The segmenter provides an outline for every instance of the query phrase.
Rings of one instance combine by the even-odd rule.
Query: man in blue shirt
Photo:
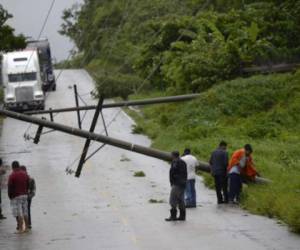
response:
[[[221,141],[218,148],[211,154],[210,163],[212,176],[214,177],[216,193],[217,195],[217,200],[218,204],[227,203],[228,203],[228,186],[227,173],[228,159],[229,161],[227,150],[226,152],[227,147],[227,143],[225,141]]]

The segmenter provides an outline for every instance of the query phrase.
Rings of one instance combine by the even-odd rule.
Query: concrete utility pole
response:
[[[164,97],[155,98],[139,100],[126,101],[103,104],[102,109],[109,108],[126,107],[129,106],[140,106],[153,104],[157,104],[179,102],[191,100],[195,99],[201,96],[199,95],[201,94],[190,94],[186,95],[183,95]],[[40,114],[49,114],[65,112],[79,111],[86,110],[91,110],[96,109],[97,105],[90,105],[86,106],[76,107],[65,108],[46,110],[39,110],[24,112],[24,113],[29,115]]]
[[[69,134],[96,141],[100,142],[127,150],[146,155],[152,157],[167,161],[171,161],[171,153],[135,144],[114,138],[98,134],[68,126],[61,124],[38,118],[11,111],[0,109],[0,115],[2,115],[19,120],[26,122],[32,123],[40,126],[49,128]],[[209,164],[201,162],[198,169],[208,172],[209,170]]]
[[[0,115],[6,116],[15,119],[26,122],[32,123],[40,126],[41,127],[46,127],[72,135],[73,135],[91,140],[97,141],[102,143],[120,148],[142,154],[148,156],[167,161],[171,161],[171,153],[135,144],[114,138],[98,134],[68,126],[61,124],[34,117],[11,111],[0,109]],[[197,169],[206,172],[210,172],[210,167],[208,163],[203,162],[199,161],[199,165],[198,165]],[[262,183],[267,183],[271,181],[263,178],[257,177],[255,182]]]

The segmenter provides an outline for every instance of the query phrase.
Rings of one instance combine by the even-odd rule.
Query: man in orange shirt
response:
[[[246,144],[243,149],[240,149],[234,152],[232,156],[227,170],[229,179],[229,203],[238,203],[239,201],[241,191],[242,187],[242,177],[246,178],[247,179],[254,180],[257,174],[257,172],[253,165],[252,154],[253,150],[251,145],[250,144]]]

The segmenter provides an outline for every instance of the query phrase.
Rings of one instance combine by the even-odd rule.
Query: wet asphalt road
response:
[[[216,206],[214,192],[205,188],[199,179],[197,185],[197,192],[199,205],[197,209],[188,210],[186,222],[165,223],[164,219],[168,214],[169,207],[167,203],[169,190],[168,177],[168,165],[162,161],[108,146],[87,162],[80,179],[76,178],[72,175],[66,175],[65,168],[80,155],[85,140],[57,132],[42,136],[40,144],[35,146],[31,141],[23,141],[23,134],[29,124],[6,118],[3,125],[0,147],[0,153],[8,164],[15,159],[27,166],[31,175],[37,180],[37,194],[32,203],[33,229],[31,233],[22,235],[14,235],[15,223],[11,215],[8,199],[3,189],[4,212],[9,219],[0,222],[0,250],[35,250],[48,249],[62,250],[135,249],[171,249],[244,250],[281,249],[300,250],[300,237],[291,233],[283,226],[278,225],[275,221],[259,216],[251,215],[236,207]],[[67,70],[60,76],[57,92],[52,92],[47,99],[47,107],[68,107],[74,105],[73,91],[69,86],[78,84],[79,93],[84,94],[93,89],[93,82],[84,70]],[[150,141],[144,136],[131,134],[132,120],[125,114],[117,109],[106,109],[103,113],[108,124],[119,111],[118,117],[110,124],[109,131],[110,136],[131,141],[138,144],[150,145]],[[77,127],[77,122],[75,112],[56,115],[55,121]],[[143,178],[133,177],[133,172],[143,170],[147,175]],[[89,112],[84,122],[84,128],[88,128],[93,113]],[[163,200],[165,203],[151,204],[149,199]],[[88,94],[82,97],[89,103],[95,103]],[[33,125],[28,132],[33,136],[37,127]],[[96,132],[103,132],[103,128],[99,121]],[[91,151],[101,144],[93,143]],[[76,164],[70,167],[75,170]]]

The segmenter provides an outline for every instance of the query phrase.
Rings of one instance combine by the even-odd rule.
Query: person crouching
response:
[[[238,150],[234,152],[232,156],[227,169],[229,178],[229,204],[238,204],[240,200],[240,194],[242,190],[242,177],[245,179],[254,180],[259,175],[256,169],[255,169],[252,157],[253,150],[251,144],[246,144],[243,148]]]
[[[170,217],[165,219],[167,221],[174,221],[178,220],[183,221],[186,219],[186,213],[184,195],[187,182],[187,169],[186,164],[182,159],[181,161],[179,153],[178,151],[174,151],[173,153],[172,151],[172,161],[170,170],[169,175],[171,187],[170,198],[169,202],[171,207],[170,213]],[[177,217],[177,207],[179,208],[180,214],[178,218]]]

